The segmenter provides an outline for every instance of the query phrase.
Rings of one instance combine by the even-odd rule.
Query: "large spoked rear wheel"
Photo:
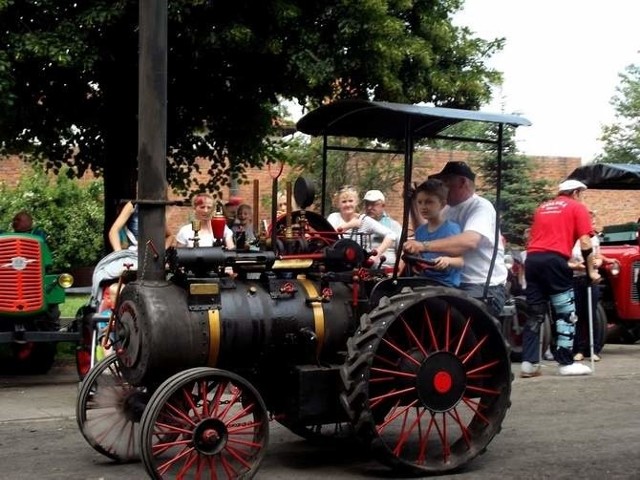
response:
[[[407,289],[390,299],[384,297],[372,314],[362,316],[360,329],[348,342],[348,359],[341,371],[346,390],[342,395],[343,404],[352,417],[357,436],[370,443],[378,459],[395,469],[414,475],[434,474],[448,472],[463,466],[483,451],[498,432],[509,406],[512,376],[508,352],[496,320],[488,314],[484,306],[455,289],[435,287],[430,289],[411,291]]]
[[[123,378],[118,357],[112,354],[95,365],[82,382],[76,405],[76,418],[83,436],[96,451],[116,461],[130,461],[139,459],[139,432],[142,413],[148,401],[149,395],[146,388],[131,386]]]
[[[178,373],[163,383],[152,397],[142,419],[141,442],[142,459],[148,474],[154,479],[200,478],[232,479],[253,477],[261,462],[268,442],[269,418],[264,402],[255,388],[247,381],[235,374],[217,369],[201,367]]]

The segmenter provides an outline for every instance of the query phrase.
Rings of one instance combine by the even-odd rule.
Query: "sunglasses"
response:
[[[338,189],[338,193],[342,193],[346,191],[353,191],[355,190],[355,186],[351,185],[343,185]]]

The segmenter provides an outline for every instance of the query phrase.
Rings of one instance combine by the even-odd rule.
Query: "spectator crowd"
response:
[[[429,283],[461,289],[471,297],[483,301],[493,316],[499,318],[508,296],[504,241],[497,224],[497,213],[492,203],[475,192],[476,175],[465,162],[451,161],[438,173],[429,177],[410,192],[410,217],[413,234],[401,244],[402,228],[385,210],[386,198],[382,189],[368,190],[362,197],[353,185],[344,185],[333,196],[334,211],[325,218],[328,223],[342,238],[348,238],[360,244],[369,253],[369,264],[388,272],[397,271],[404,275],[420,275]],[[601,254],[595,230],[595,212],[585,205],[582,196],[587,187],[575,179],[560,183],[556,197],[543,203],[535,211],[528,236],[524,266],[528,315],[523,334],[522,378],[540,376],[541,355],[540,346],[541,326],[551,308],[554,339],[550,353],[558,364],[560,375],[585,375],[592,370],[580,362],[592,354],[595,361],[600,360],[603,339],[596,338],[592,349],[588,341],[588,297],[592,298],[591,310],[598,301],[597,289],[591,290],[595,295],[586,295],[587,291],[600,282],[599,268],[613,261]],[[229,250],[254,245],[260,234],[259,226],[254,224],[252,207],[236,199],[216,206],[214,196],[199,193],[192,200],[191,221],[181,226],[175,234],[166,229],[166,247],[181,248],[219,246]],[[138,248],[139,214],[137,204],[126,202],[111,227],[108,237],[112,251]],[[13,228],[15,232],[38,232],[28,211],[21,211],[14,217]],[[285,216],[287,205],[286,196],[278,195],[278,216]],[[212,220],[216,216],[224,227],[217,231]]]

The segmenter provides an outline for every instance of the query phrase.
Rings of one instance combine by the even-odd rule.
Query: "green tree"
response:
[[[596,157],[595,162],[618,163],[640,163],[640,65],[629,65],[620,76],[620,84],[616,89],[616,93],[610,103],[614,107],[616,115],[616,122],[603,127],[600,139],[604,143],[603,152]]]
[[[483,63],[503,46],[503,39],[486,40],[475,37],[469,29],[452,25],[452,15],[462,7],[463,0],[329,0],[318,2],[299,0],[236,1],[174,0],[169,2],[168,103],[168,176],[173,187],[190,188],[189,175],[196,167],[193,161],[198,156],[211,159],[207,172],[210,182],[201,189],[218,190],[233,176],[242,178],[244,169],[277,158],[279,153],[268,137],[277,123],[280,99],[298,99],[303,106],[312,107],[327,99],[354,97],[403,102],[427,101],[440,106],[476,108],[491,97],[491,86],[499,82],[502,76]],[[56,172],[69,165],[69,175],[79,175],[88,169],[104,175],[107,225],[115,217],[116,199],[134,197],[137,153],[138,41],[137,34],[138,0],[63,2],[56,0],[0,0],[0,22],[4,29],[0,45],[0,147],[3,152],[18,152],[44,162]]]
[[[534,166],[530,158],[519,153],[515,140],[515,128],[507,126],[503,129],[503,153],[500,174],[500,194],[499,209],[501,220],[501,231],[510,243],[524,246],[524,230],[530,226],[535,209],[543,201],[550,197],[550,183],[546,180],[533,178]],[[495,143],[456,141],[452,142],[437,140],[435,146],[479,153],[475,165],[482,177],[482,183],[477,191],[496,205],[498,181],[498,167],[497,148]],[[476,122],[462,122],[446,130],[448,136],[478,139],[486,139],[495,142],[498,137],[498,131],[495,125]]]
[[[500,172],[498,168],[497,148],[492,144],[481,145],[485,153],[481,155],[477,165],[483,178],[482,188],[478,190],[485,197],[496,204],[496,195],[498,183],[498,175],[500,174],[500,200],[497,206],[501,220],[501,232],[511,244],[524,245],[524,230],[530,226],[535,209],[542,202],[550,197],[549,182],[544,179],[533,179],[533,172],[534,166],[529,158],[519,153],[515,141],[515,129],[511,127],[505,127],[503,131],[503,153]],[[486,132],[490,137],[497,139],[497,128],[491,127]]]
[[[102,182],[96,181],[85,183],[79,183],[72,180],[65,174],[52,178],[39,169],[34,169],[22,176],[20,181],[14,188],[0,182],[0,231],[11,230],[11,222],[14,215],[21,210],[29,211],[34,220],[34,225],[42,228],[47,234],[47,242],[52,251],[54,271],[59,272],[77,267],[94,265],[103,256],[103,245],[101,227],[103,220],[103,195]]]
[[[345,152],[339,151],[328,151],[327,156],[325,211],[328,215],[334,208],[332,204],[333,195],[342,186],[348,184],[353,185],[358,191],[361,197],[367,190],[374,189],[382,190],[387,195],[393,193],[387,189],[403,179],[403,169],[402,156],[386,154]],[[322,176],[322,138],[302,139],[298,138],[283,143],[282,151],[287,162],[295,167],[289,180],[300,174],[314,181],[317,189],[316,202],[316,209],[320,209],[320,195]],[[358,145],[354,139],[341,139],[333,138],[331,141],[334,146],[339,140],[343,146],[351,146]],[[361,146],[371,147],[372,145],[362,141]]]

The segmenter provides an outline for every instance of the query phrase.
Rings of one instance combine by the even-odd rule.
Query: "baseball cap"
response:
[[[467,163],[460,161],[451,161],[446,163],[442,171],[436,174],[429,176],[429,178],[441,179],[443,177],[455,175],[465,177],[473,181],[475,181],[476,176]]]
[[[371,202],[385,201],[385,197],[383,193],[379,190],[368,190],[364,196],[364,201]]]
[[[559,186],[558,191],[561,192],[568,192],[576,190],[586,190],[587,186],[583,183],[577,180],[573,179],[569,179],[562,182]]]

